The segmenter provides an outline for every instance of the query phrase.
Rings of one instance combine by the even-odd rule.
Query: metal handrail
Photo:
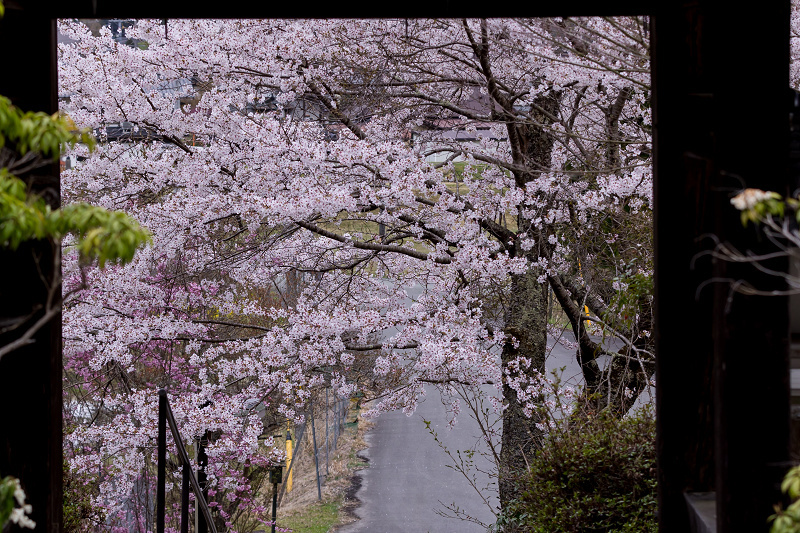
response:
[[[163,389],[159,389],[159,423],[158,446],[158,470],[157,493],[157,533],[165,533],[165,509],[166,505],[165,496],[166,477],[165,473],[166,459],[166,425],[169,424],[172,435],[177,447],[179,456],[184,467],[184,483],[188,473],[188,479],[194,493],[196,504],[200,507],[208,527],[212,533],[217,533],[209,507],[203,495],[202,490],[191,468],[186,467],[190,464],[189,457],[179,432],[178,427],[167,398],[167,392]]]

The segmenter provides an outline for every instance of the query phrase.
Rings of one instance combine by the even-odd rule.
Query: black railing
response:
[[[157,533],[164,533],[165,529],[166,493],[166,426],[169,424],[182,466],[181,509],[181,533],[188,533],[189,527],[189,486],[194,491],[196,505],[202,513],[209,531],[217,533],[209,508],[197,479],[192,471],[189,457],[181,437],[173,414],[168,401],[166,391],[162,388],[159,392],[158,455],[157,476],[157,504],[156,529]]]

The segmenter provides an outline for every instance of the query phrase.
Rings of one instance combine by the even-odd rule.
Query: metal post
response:
[[[195,438],[195,450],[194,448],[195,459],[198,464],[196,473],[196,477],[199,481],[200,470],[199,463],[199,456],[200,438]],[[194,531],[195,533],[199,532],[200,508],[196,500],[195,506],[194,527]]]
[[[283,464],[275,464],[270,469],[270,480],[273,485],[272,512],[272,521],[271,532],[275,533],[276,529],[278,494],[278,485],[282,480]]]
[[[166,420],[167,398],[166,391],[160,388],[159,393],[158,429],[157,452],[157,476],[156,529],[157,533],[164,533],[165,529],[165,482],[166,452]]]
[[[321,501],[321,486],[319,468],[318,451],[315,433],[315,424],[314,419],[315,415],[313,409],[313,400],[310,404],[310,413],[312,429],[312,442],[314,449],[314,456],[316,472],[316,477],[318,493],[318,500]]]
[[[189,501],[190,483],[189,479],[190,475],[190,464],[185,462],[182,466],[181,504],[181,533],[189,533]]]
[[[334,446],[335,450],[338,446],[339,422],[338,416],[339,402],[338,399],[335,399],[334,404]]]
[[[208,464],[208,458],[205,449],[205,445],[208,441],[209,432],[207,430],[204,436],[199,439],[198,452],[198,483],[202,491],[204,499],[208,502],[207,479],[206,468]],[[208,533],[208,525],[203,515],[199,513],[197,520],[197,533]]]
[[[344,425],[346,420],[347,412],[347,399],[341,399],[340,412],[340,418],[339,422],[340,428],[339,432],[340,436],[344,430]]]
[[[179,459],[182,465],[191,463],[186,449],[184,446],[177,423],[167,401],[166,406],[166,418],[176,445]],[[206,504],[206,499],[204,495],[199,483],[189,469],[189,481],[195,494],[198,504],[203,513],[205,522],[212,533],[217,533],[212,515],[210,510]]]
[[[273,486],[273,490],[272,513],[272,520],[271,533],[276,533],[276,516],[277,510],[278,488],[278,484],[274,482]]]
[[[326,462],[326,476],[330,475],[329,474],[329,441],[328,430],[329,420],[328,422],[329,412],[328,389],[326,386],[325,391],[325,419],[326,423],[325,428],[325,436],[326,456],[325,454]]]

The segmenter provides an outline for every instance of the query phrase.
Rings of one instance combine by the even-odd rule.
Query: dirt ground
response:
[[[357,471],[368,466],[365,458],[357,454],[367,446],[363,436],[375,424],[360,417],[361,410],[354,409],[352,404],[344,426],[339,436],[337,449],[329,449],[327,465],[324,434],[325,422],[324,417],[315,420],[322,498],[323,502],[340,501],[339,521],[330,531],[336,531],[338,527],[357,520],[353,510],[359,505],[355,495],[360,485],[360,477],[356,475]],[[293,467],[293,490],[284,494],[279,509],[279,516],[302,514],[306,508],[318,501],[318,495],[311,429],[309,424],[303,437],[303,445]],[[331,446],[333,438],[330,434]]]

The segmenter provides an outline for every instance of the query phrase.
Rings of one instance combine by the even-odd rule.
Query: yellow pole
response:
[[[293,443],[290,432],[289,428],[289,424],[287,421],[286,455],[286,464],[291,465],[293,449]],[[293,478],[293,474],[292,469],[289,469],[288,476],[286,482],[286,491],[291,493],[293,484],[292,482]]]
[[[587,305],[584,305],[585,316],[587,316],[588,317],[590,313]],[[581,265],[580,260],[578,260],[579,272],[580,273],[582,277]],[[588,320],[584,320],[586,326],[588,326],[589,321]]]

